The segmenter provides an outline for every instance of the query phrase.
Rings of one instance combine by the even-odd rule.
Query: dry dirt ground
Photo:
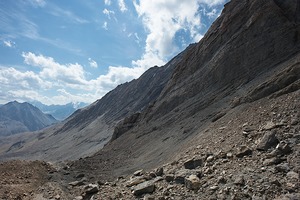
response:
[[[90,164],[85,166],[83,161],[80,165],[72,162],[64,164],[52,164],[40,161],[10,161],[0,164],[0,199],[144,199],[253,199],[257,200],[272,199],[300,199],[300,183],[299,179],[300,163],[300,90],[275,98],[265,98],[251,103],[243,104],[227,112],[225,116],[212,123],[204,131],[199,133],[176,157],[173,161],[151,170],[145,170],[132,174],[127,174],[117,177],[111,177],[109,182],[102,178],[105,172],[99,170],[99,163],[95,159],[94,166]],[[106,164],[102,163],[100,167]]]

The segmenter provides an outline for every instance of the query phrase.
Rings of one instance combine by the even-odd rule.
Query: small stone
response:
[[[185,186],[189,189],[194,190],[198,190],[200,187],[200,179],[195,175],[190,175],[189,177],[185,178]]]
[[[172,174],[168,174],[165,176],[165,180],[168,182],[174,181],[174,175]]]
[[[155,170],[155,175],[158,176],[162,176],[163,175],[163,171],[164,171],[162,167],[160,167]]]
[[[79,174],[74,178],[79,178],[77,179],[82,178],[85,176],[82,172],[81,174]]]
[[[244,185],[245,183],[244,177],[243,176],[239,176],[235,178],[234,183],[236,185]]]
[[[217,186],[213,186],[209,188],[211,191],[215,191],[219,189],[219,187]]]
[[[225,178],[222,176],[221,176],[217,178],[217,182],[220,184],[225,184],[227,182]]]
[[[226,154],[227,159],[228,158],[232,158],[233,156],[234,155],[230,152]]]
[[[277,148],[281,153],[285,155],[291,153],[292,152],[292,148],[287,144],[283,142],[281,142],[276,146],[276,150]]]
[[[190,173],[188,170],[180,170],[176,172],[175,175],[174,180],[175,182],[180,184],[184,184],[185,177],[191,174]]]
[[[83,180],[70,182],[69,185],[74,186],[79,186],[84,185],[84,183],[85,179]]]
[[[298,181],[299,179],[299,174],[293,171],[291,171],[287,173],[287,178],[291,179],[292,180]]]
[[[146,194],[143,199],[144,200],[155,200],[155,197],[152,196],[148,194]]]
[[[285,194],[278,197],[273,200],[299,200],[300,198],[300,193],[297,193],[293,194]]]
[[[83,197],[81,196],[77,196],[73,199],[76,200],[83,200]]]
[[[281,159],[277,157],[272,157],[274,158],[271,158],[264,160],[263,164],[264,166],[268,166],[281,163],[283,161]]]
[[[291,170],[290,169],[290,168],[287,163],[283,163],[285,164],[280,164],[275,166],[275,170],[278,172],[282,172],[286,173]]]
[[[300,122],[298,120],[294,118],[294,119],[291,120],[291,125],[296,125]]]
[[[144,177],[138,176],[139,177],[134,177],[130,179],[130,180],[126,182],[126,186],[129,187],[133,187],[131,186],[137,185],[141,183],[146,181]]]
[[[85,189],[86,194],[93,194],[98,192],[99,190],[99,186],[96,184],[90,184],[86,186]]]
[[[141,183],[134,187],[133,192],[133,193],[135,196],[139,196],[146,193],[152,193],[154,191],[155,187],[155,186],[153,182],[154,181],[148,181]]]
[[[54,199],[59,200],[61,199],[60,195],[57,194],[54,198]]]
[[[134,176],[139,176],[143,175],[143,170],[141,169],[142,170],[138,170],[133,173]]]
[[[276,137],[275,132],[276,131],[270,131],[272,132],[268,132],[264,134],[264,135],[257,146],[256,149],[259,150],[265,151],[272,147],[277,145],[279,141],[278,140]]]
[[[267,122],[267,123],[263,128],[263,130],[270,130],[276,128],[276,124],[274,122],[271,121]]]
[[[236,153],[236,157],[241,158],[245,156],[252,155],[252,151],[249,147],[242,145],[244,146],[241,146],[237,154]]]
[[[184,165],[185,169],[194,169],[194,160],[193,159],[189,159],[191,160],[186,160],[188,161],[184,162]]]
[[[212,162],[214,160],[214,156],[212,155],[211,155],[207,157],[206,161],[208,162]]]

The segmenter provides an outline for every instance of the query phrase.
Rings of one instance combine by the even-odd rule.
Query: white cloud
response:
[[[71,11],[69,10],[63,9],[59,7],[54,5],[55,4],[51,4],[51,6],[50,13],[55,16],[59,17],[63,19],[66,19],[73,23],[81,24],[85,24],[90,22],[89,21],[78,16]]]
[[[135,8],[138,14],[142,19],[145,27],[148,31],[146,42],[145,52],[143,56],[140,60],[134,61],[133,60],[133,64],[139,65],[144,64],[152,66],[155,65],[160,65],[165,63],[165,61],[179,51],[178,46],[174,42],[176,34],[179,30],[183,30],[189,33],[192,41],[198,41],[202,36],[199,32],[201,25],[200,15],[198,11],[199,3],[204,2],[199,0],[188,1],[176,0],[159,0],[155,1],[141,0],[138,2],[135,0],[134,3]]]
[[[50,57],[46,57],[42,55],[34,55],[36,54],[30,52],[26,53],[23,52],[22,55],[26,64],[29,65],[35,66],[41,68],[41,70],[39,74],[42,78],[55,80],[63,82],[71,86],[73,86],[85,84],[88,82],[85,80],[85,73],[82,66],[77,63],[73,64],[70,64],[62,65],[54,61],[54,59]]]
[[[106,8],[103,10],[103,14],[107,15],[108,18],[111,19],[111,16],[114,16],[115,12],[107,9]]]
[[[104,0],[105,5],[111,5],[111,0]]]
[[[64,104],[73,101],[92,102],[100,98],[118,85],[139,77],[146,69],[141,67],[132,67],[132,68],[121,66],[109,66],[108,72],[92,79],[89,79],[84,75],[87,74],[82,66],[77,63],[61,64],[55,61],[52,57],[48,57],[41,55],[37,55],[31,52],[23,52],[22,56],[26,65],[32,66],[34,71],[26,71],[24,72],[11,67],[0,67],[0,94],[5,94],[0,97],[0,102],[13,99],[26,101],[27,100],[38,100],[47,104]],[[91,58],[88,60],[93,63]],[[50,92],[52,96],[49,95]]]
[[[124,0],[118,0],[118,3],[120,11],[123,12],[127,11],[127,8],[125,3]]]
[[[102,26],[103,29],[108,30],[108,23],[105,21]]]
[[[90,58],[88,59],[89,61],[89,63],[91,67],[95,68],[99,67],[98,66],[97,62]]]
[[[15,46],[15,42],[9,40],[5,40],[4,39],[3,44],[7,47],[13,48]]]
[[[210,7],[217,5],[223,4],[225,1],[226,0],[198,0],[199,3],[203,3],[209,6]]]
[[[35,7],[44,7],[46,4],[45,0],[29,0],[30,3]]]

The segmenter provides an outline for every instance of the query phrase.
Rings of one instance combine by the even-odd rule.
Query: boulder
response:
[[[277,139],[274,131],[269,131],[268,133],[267,131],[261,139],[256,148],[258,150],[266,151],[267,150],[271,148],[271,147],[275,147],[278,143],[279,142],[278,139]]]
[[[200,187],[200,179],[195,175],[190,175],[190,176],[185,178],[185,186],[189,189],[194,190],[198,190]]]
[[[152,193],[154,191],[155,187],[154,182],[152,181],[147,181],[142,183],[141,183],[134,187],[133,192],[133,193],[135,196],[139,196],[146,193]]]
[[[194,169],[198,167],[203,165],[203,163],[202,159],[196,159],[192,158],[194,159],[187,160],[184,164],[185,169]]]

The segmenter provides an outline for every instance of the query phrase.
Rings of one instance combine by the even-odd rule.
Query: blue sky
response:
[[[193,42],[198,42],[203,36],[211,24],[220,14],[226,0],[91,0],[0,0],[0,104],[15,100],[20,101],[28,101],[37,100],[45,104],[65,104],[71,102],[83,102],[90,103],[100,98],[118,85],[138,77],[147,69],[156,65],[161,66]]]

